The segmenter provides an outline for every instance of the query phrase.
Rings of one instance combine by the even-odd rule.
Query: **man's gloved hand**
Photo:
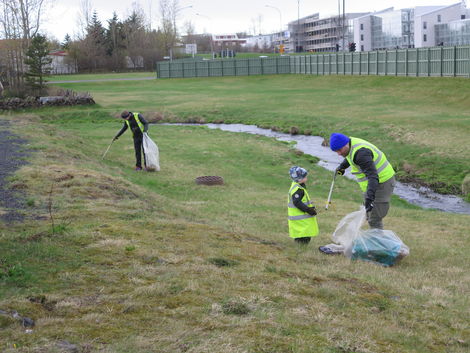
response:
[[[315,216],[317,215],[316,208],[314,207],[309,207],[308,211],[307,211],[309,215]]]
[[[374,207],[373,200],[367,198],[367,200],[366,198],[364,204],[366,211],[366,212],[370,212],[373,208]]]
[[[341,175],[341,176],[345,174],[345,169],[344,169],[339,166],[339,167],[336,168],[336,174]]]

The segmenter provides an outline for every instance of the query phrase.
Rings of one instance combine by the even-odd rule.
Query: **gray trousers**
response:
[[[383,183],[380,183],[376,191],[374,205],[373,209],[367,213],[367,220],[369,224],[370,228],[376,228],[383,229],[383,224],[382,220],[387,214],[389,210],[391,196],[393,192],[396,183],[395,176]]]

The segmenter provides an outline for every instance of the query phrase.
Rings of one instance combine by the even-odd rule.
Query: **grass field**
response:
[[[470,131],[470,79],[440,78],[358,77],[279,75],[268,76],[180,79],[146,81],[63,84],[63,87],[92,92],[97,101],[106,112],[115,113],[123,109],[138,109],[149,117],[162,116],[168,121],[202,121],[255,124],[264,127],[276,127],[288,132],[293,125],[303,133],[328,137],[331,132],[338,131],[374,142],[387,153],[402,180],[417,181],[444,193],[460,193],[463,180],[470,172],[470,154],[467,150],[466,144]]]
[[[1,116],[11,121],[13,132],[29,139],[31,155],[27,164],[10,180],[11,186],[26,193],[25,223],[0,224],[0,310],[14,310],[37,321],[32,333],[27,333],[13,320],[0,315],[0,350],[6,352],[64,352],[64,340],[75,345],[79,352],[277,352],[284,353],[331,352],[467,352],[469,348],[469,254],[469,216],[420,209],[395,198],[385,226],[395,231],[412,250],[399,266],[388,268],[321,254],[316,247],[331,242],[330,235],[341,218],[358,207],[362,197],[356,184],[341,177],[336,184],[332,208],[319,214],[320,235],[306,248],[298,247],[288,238],[285,203],[289,184],[287,169],[294,164],[310,169],[309,190],[320,209],[327,198],[331,174],[315,165],[315,159],[295,153],[290,145],[262,137],[230,133],[199,127],[155,125],[149,131],[160,147],[162,171],[157,173],[135,173],[130,133],[116,141],[104,161],[100,157],[122,122],[110,115],[135,106],[149,115],[156,112],[172,120],[195,118],[243,122],[285,128],[296,126],[323,134],[338,127],[377,139],[379,133],[364,129],[368,122],[379,130],[392,123],[391,116],[400,117],[401,124],[379,142],[388,147],[409,144],[404,135],[420,125],[427,130],[423,115],[407,120],[403,108],[392,113],[392,98],[376,96],[389,122],[364,118],[354,110],[372,110],[359,104],[352,110],[354,124],[343,121],[347,110],[339,107],[336,117],[323,87],[332,89],[341,78],[310,78],[285,76],[271,80],[303,95],[298,87],[314,87],[318,109],[331,114],[331,120],[309,112],[306,106],[315,107],[308,94],[289,110],[279,103],[281,90],[251,78],[234,79],[121,82],[67,85],[92,92],[100,107],[44,109],[36,112],[17,112]],[[433,122],[441,126],[443,137],[468,128],[467,102],[461,101],[446,109],[437,103]],[[377,92],[430,92],[426,86],[403,88],[396,81],[384,79]],[[223,175],[225,186],[209,187],[195,185],[194,178],[201,175]],[[440,146],[415,144],[411,148],[438,152]],[[450,89],[467,82],[442,80]],[[360,80],[364,92],[374,92],[373,85]],[[456,122],[456,128],[444,123],[443,115]],[[447,154],[448,164],[458,163]],[[457,148],[448,140],[445,147]],[[266,103],[272,94],[272,107]],[[415,104],[426,109],[425,102]]]

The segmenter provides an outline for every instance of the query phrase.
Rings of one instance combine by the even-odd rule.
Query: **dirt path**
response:
[[[23,159],[28,153],[23,150],[22,146],[26,144],[27,141],[13,134],[9,131],[10,122],[0,119],[0,207],[6,209],[6,212],[0,213],[0,220],[7,222],[20,221],[24,219],[24,215],[22,214],[21,210],[25,208],[25,202],[23,194],[20,190],[12,189],[9,184],[8,177],[12,176],[21,166],[26,164],[27,162]]]

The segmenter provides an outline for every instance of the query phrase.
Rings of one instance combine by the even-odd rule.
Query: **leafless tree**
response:
[[[5,39],[5,44],[0,53],[0,65],[5,73],[1,79],[8,83],[10,89],[15,90],[20,90],[24,82],[23,76],[24,68],[23,61],[25,52],[30,43],[30,39],[39,32],[43,14],[45,7],[50,4],[50,0],[2,0],[0,3],[0,39]]]
[[[38,33],[42,18],[44,8],[49,4],[49,0],[2,0],[2,4],[9,10],[9,15],[15,20],[15,24],[18,28],[23,38],[28,40]]]
[[[184,30],[186,37],[186,43],[193,43],[195,39],[194,37],[195,33],[195,29],[194,24],[190,21],[186,21],[184,24]]]
[[[87,29],[90,24],[92,18],[93,10],[91,0],[81,0],[80,5],[79,12],[77,16],[78,36],[79,39],[83,39],[86,35],[87,33]]]
[[[167,53],[171,53],[172,48],[175,46],[176,42],[177,35],[176,22],[176,18],[179,6],[178,0],[160,0],[160,16],[161,24],[160,31],[162,35],[162,39],[164,42],[164,46]]]

